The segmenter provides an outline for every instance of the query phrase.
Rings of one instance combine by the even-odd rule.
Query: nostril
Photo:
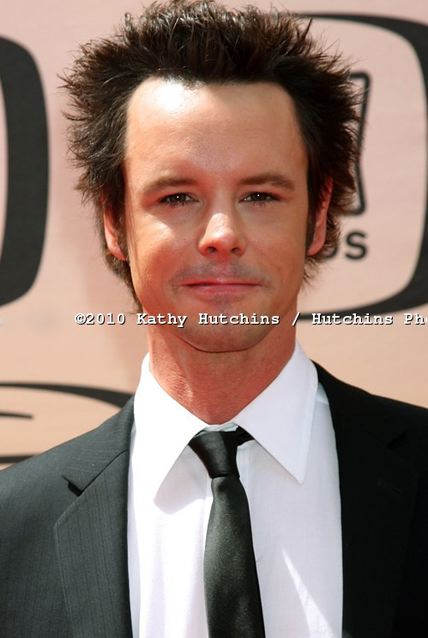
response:
[[[245,244],[242,231],[238,221],[229,215],[220,214],[216,214],[209,219],[199,243],[199,249],[202,254],[230,254],[239,255],[243,253]]]

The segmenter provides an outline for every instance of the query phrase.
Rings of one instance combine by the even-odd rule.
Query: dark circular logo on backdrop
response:
[[[0,256],[0,306],[11,302],[21,297],[30,290],[37,275],[42,255],[46,228],[48,185],[48,152],[46,110],[40,77],[35,63],[30,53],[20,45],[4,38],[0,38],[0,79],[3,97],[6,128],[7,158],[7,181],[6,212],[3,241]]]

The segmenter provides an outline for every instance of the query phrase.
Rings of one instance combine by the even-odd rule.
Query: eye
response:
[[[270,193],[266,192],[252,192],[245,196],[242,201],[247,202],[254,203],[262,205],[272,201],[278,201],[278,197]]]
[[[162,198],[159,202],[166,204],[170,206],[183,206],[194,201],[190,195],[186,193],[173,193],[175,194],[168,195]]]

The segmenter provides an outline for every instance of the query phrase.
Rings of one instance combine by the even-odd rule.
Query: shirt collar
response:
[[[303,482],[305,476],[311,436],[313,418],[318,385],[317,371],[314,365],[306,356],[297,343],[293,355],[278,375],[267,388],[242,410],[233,420],[251,434],[299,483]]]
[[[304,480],[309,449],[313,415],[318,383],[316,368],[303,352],[297,344],[293,355],[279,374],[268,387],[231,420],[245,429],[300,483]],[[207,427],[206,423],[191,413],[163,390],[150,371],[148,354],[143,361],[140,380],[136,393],[134,406],[135,436],[133,443],[134,459],[145,466],[145,475],[150,477],[150,484],[146,483],[145,488],[155,495],[170,470],[190,440],[201,430]]]
[[[149,355],[146,355],[142,363],[140,381],[135,396],[134,406],[135,434],[132,453],[136,462],[145,468],[145,489],[154,496],[174,464],[188,443],[206,424],[176,401],[161,387],[151,372],[149,364]]]

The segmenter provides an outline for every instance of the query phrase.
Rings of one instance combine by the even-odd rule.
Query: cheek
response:
[[[271,271],[281,276],[286,276],[291,273],[303,269],[305,257],[305,229],[303,226],[299,227],[282,224],[274,227],[267,232],[259,234],[257,241],[253,243],[260,258],[262,264],[270,265]]]
[[[142,287],[161,287],[163,282],[167,281],[172,272],[177,266],[177,261],[182,251],[175,240],[172,231],[165,224],[157,223],[147,223],[134,224],[129,226],[127,236],[130,265],[134,286],[138,289]]]

